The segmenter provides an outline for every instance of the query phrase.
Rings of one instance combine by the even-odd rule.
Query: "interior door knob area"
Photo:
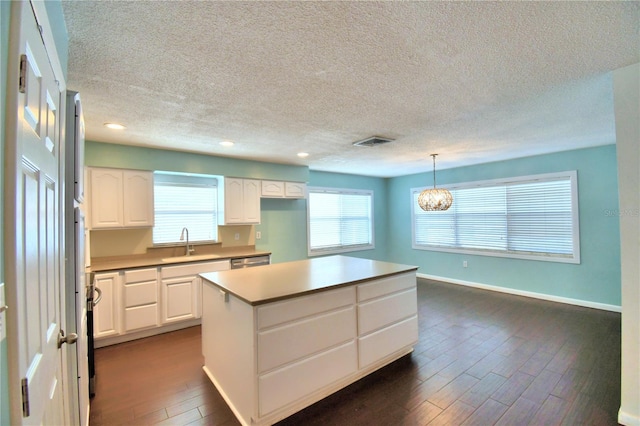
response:
[[[78,335],[75,333],[71,333],[67,336],[64,335],[64,331],[62,330],[61,330],[58,336],[58,345],[57,343],[58,348],[61,348],[62,344],[66,343],[69,344],[75,344],[78,339]]]

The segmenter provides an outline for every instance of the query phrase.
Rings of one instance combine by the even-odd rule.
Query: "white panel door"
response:
[[[61,203],[60,158],[61,91],[48,58],[30,2],[12,2],[10,60],[7,93],[7,127],[5,177],[5,257],[8,315],[7,326],[11,424],[66,424],[69,417],[66,411],[64,395],[66,383],[62,372],[64,359],[62,351],[58,349],[58,339],[63,327],[64,311],[64,289],[60,279],[62,268],[60,207]],[[19,61],[22,69],[21,76],[16,75]]]

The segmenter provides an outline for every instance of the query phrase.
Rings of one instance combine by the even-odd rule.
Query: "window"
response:
[[[580,263],[577,181],[577,172],[565,172],[508,179],[459,184],[447,187],[452,194],[454,201],[450,209],[442,212],[424,212],[416,203],[422,188],[412,188],[413,248],[431,250],[575,263]]]
[[[199,241],[217,241],[217,209],[218,192],[217,187],[217,176],[197,175],[163,172],[154,172],[154,195],[155,225],[153,229],[153,244],[177,243],[180,239],[181,232],[184,226],[188,228],[190,242]]]
[[[325,188],[309,188],[308,207],[308,255],[314,255],[362,250],[374,248],[373,221],[373,191]]]

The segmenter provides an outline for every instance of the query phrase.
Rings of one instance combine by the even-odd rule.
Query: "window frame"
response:
[[[479,249],[459,247],[449,247],[416,243],[416,211],[414,205],[414,195],[427,187],[410,188],[412,239],[412,249],[462,254],[476,255],[552,262],[576,264],[580,264],[580,236],[578,179],[576,170],[523,176],[459,183],[445,186],[450,190],[463,189],[478,187],[485,187],[506,186],[512,184],[522,184],[554,180],[569,179],[571,190],[572,255],[562,255],[551,253],[539,253],[522,251],[489,249]],[[457,202],[454,195],[453,203]]]
[[[309,257],[333,254],[337,254],[375,249],[375,222],[374,213],[375,207],[374,190],[342,188],[322,187],[308,187],[307,192],[307,248]],[[311,244],[311,193],[325,193],[343,195],[365,195],[370,197],[369,227],[370,227],[371,242],[368,244],[364,244],[344,246],[333,246],[329,248],[319,249],[312,249]]]
[[[170,180],[167,176],[175,177],[175,180],[167,186],[190,186],[195,187],[210,186],[216,188],[215,201],[215,208],[213,227],[215,234],[214,239],[206,240],[199,239],[193,240],[194,231],[187,225],[186,226],[192,234],[189,240],[190,245],[197,245],[217,243],[219,239],[218,221],[221,210],[220,205],[220,188],[223,181],[221,176],[217,175],[210,175],[179,172],[165,171],[154,171],[154,204],[155,202],[155,187],[158,180],[156,177],[158,173],[165,176],[162,180]],[[157,225],[154,225],[152,232],[152,243],[154,247],[167,247],[184,245],[186,241],[179,241],[179,232],[176,236],[176,241],[160,242],[155,242],[155,229]],[[154,207],[154,223],[159,223],[155,218],[156,213]],[[213,181],[216,185],[209,185]]]

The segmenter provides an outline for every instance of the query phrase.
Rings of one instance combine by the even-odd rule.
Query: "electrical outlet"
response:
[[[240,233],[235,233],[234,239],[236,240],[236,241],[240,239]]]
[[[258,240],[262,239],[261,238],[261,231],[256,231],[255,238]]]
[[[466,268],[468,267],[468,263],[465,259],[463,262],[463,267]]]

